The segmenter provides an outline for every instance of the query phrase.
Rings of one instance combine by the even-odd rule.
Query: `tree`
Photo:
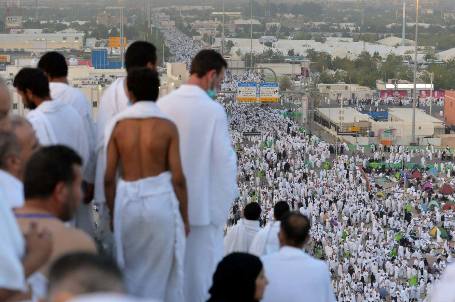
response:
[[[288,56],[295,56],[295,53],[294,49],[290,49],[288,52]]]
[[[292,88],[292,82],[290,78],[286,76],[285,76],[281,78],[279,83],[280,89],[280,90],[284,91],[289,89]]]

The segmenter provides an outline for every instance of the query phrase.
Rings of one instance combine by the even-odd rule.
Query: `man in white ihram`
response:
[[[335,302],[336,300],[332,289],[330,272],[328,268],[327,264],[310,256],[304,252],[303,247],[309,237],[310,225],[309,219],[297,212],[291,212],[281,220],[279,238],[281,247],[279,252],[268,255],[261,258],[269,283],[265,291],[262,302],[275,302],[279,301],[294,302],[306,301],[319,302]]]
[[[57,52],[48,52],[41,57],[38,63],[38,68],[44,71],[48,78],[51,98],[69,105],[78,112],[82,120],[85,134],[88,140],[89,152],[89,156],[83,172],[83,177],[86,187],[84,194],[84,203],[80,203],[78,210],[75,215],[76,226],[89,234],[94,235],[93,222],[91,214],[90,206],[93,196],[96,163],[95,150],[96,143],[95,140],[95,126],[92,118],[90,102],[81,91],[73,87],[68,84],[68,66],[65,57],[61,54]]]
[[[106,162],[104,145],[105,137],[105,131],[107,126],[117,114],[125,110],[128,106],[129,100],[127,95],[126,78],[119,78],[108,87],[103,94],[99,103],[99,108],[97,116],[96,137],[96,170],[94,199],[99,211],[100,218],[99,225],[100,238],[106,246],[109,253],[111,248],[111,236],[109,228],[109,216],[104,191],[104,174]],[[134,68],[146,67],[155,71],[157,60],[156,49],[151,43],[142,41],[136,41],[129,46],[125,54],[125,66],[127,73]]]
[[[77,152],[83,160],[84,164],[83,171],[87,168],[86,164],[89,158],[89,144],[80,115],[70,106],[58,100],[51,100],[48,78],[41,69],[31,68],[22,68],[16,76],[13,84],[21,98],[25,107],[31,111],[26,115],[35,131],[40,144],[45,146],[50,145],[61,144],[71,148]]]
[[[243,218],[239,220],[237,224],[228,229],[224,240],[225,255],[235,252],[241,252],[248,253],[249,249],[254,237],[260,229],[260,223],[259,221],[261,213],[261,209],[260,205],[256,202],[251,202],[244,207],[243,214]]]
[[[267,225],[256,234],[251,244],[248,252],[259,257],[279,251],[280,246],[278,236],[280,229],[280,221],[290,210],[288,203],[284,201],[280,201],[275,204],[273,211],[274,220],[269,222]]]
[[[217,264],[223,256],[223,228],[227,220],[230,208],[234,200],[238,195],[238,189],[236,179],[236,155],[232,147],[229,133],[227,116],[223,107],[212,99],[216,97],[216,89],[222,81],[227,64],[221,55],[212,50],[203,50],[196,55],[191,64],[190,78],[187,84],[158,101],[158,107],[176,123],[180,137],[180,147],[184,174],[187,180],[189,212],[189,219],[191,231],[187,241],[185,257],[185,277],[184,294],[187,302],[201,302],[207,300],[211,279]]]

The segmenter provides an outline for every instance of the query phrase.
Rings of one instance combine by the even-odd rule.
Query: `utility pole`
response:
[[[252,69],[253,65],[253,4],[252,0],[250,0],[250,66]]]
[[[124,40],[124,7],[120,7],[121,16],[120,19],[121,23],[120,32],[121,54],[121,68],[125,67],[124,66],[124,49],[125,45]]]
[[[405,38],[406,32],[406,0],[403,0],[403,14],[402,19],[403,17],[402,24],[402,46],[405,46],[405,42],[406,36]]]
[[[224,56],[225,38],[225,0],[222,0],[222,13],[223,11],[222,20],[222,31],[221,48],[221,55]]]
[[[414,76],[414,92],[413,103],[412,124],[412,143],[415,144],[417,143],[416,138],[416,104],[418,95],[417,94],[417,74],[418,46],[418,34],[419,12],[419,0],[416,0],[416,14],[415,43]]]
[[[434,72],[430,73],[431,89],[430,102],[430,107],[429,111],[431,117],[432,114],[432,106],[433,102],[434,88],[433,82],[434,80],[434,73],[432,73]]]

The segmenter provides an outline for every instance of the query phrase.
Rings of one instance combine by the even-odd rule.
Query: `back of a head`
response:
[[[20,152],[20,144],[15,134],[11,131],[0,131],[0,169],[4,170],[8,170],[8,159],[12,157],[13,156],[18,156]]]
[[[50,78],[60,78],[68,76],[68,66],[65,58],[62,54],[52,51],[54,52],[48,52],[42,56],[37,65],[39,69],[43,70]]]
[[[136,100],[141,101],[156,101],[159,95],[160,83],[159,76],[157,72],[145,67],[140,68],[134,68],[129,71],[126,82],[128,91],[134,96]]]
[[[200,51],[193,59],[191,65],[190,74],[195,75],[200,78],[204,77],[210,70],[215,70],[217,74],[221,74],[222,70],[227,68],[227,63],[221,54],[213,50],[207,49]]]
[[[248,220],[259,220],[261,213],[261,209],[260,205],[256,202],[251,202],[245,206],[243,213],[244,213],[244,218]]]
[[[63,182],[70,185],[75,180],[74,169],[74,165],[81,166],[82,164],[82,159],[73,149],[60,145],[55,145],[53,146],[43,147],[34,153],[29,160],[25,168],[24,179],[24,194],[26,199],[39,198],[46,198],[52,195],[57,184]]]
[[[128,73],[134,68],[147,67],[148,64],[156,65],[157,61],[156,48],[153,44],[145,41],[135,41],[128,47],[125,56],[125,67]]]
[[[289,213],[290,209],[289,205],[287,202],[283,201],[280,201],[275,204],[273,213],[274,215],[274,219],[277,221],[281,221],[284,216]]]
[[[41,98],[45,98],[50,96],[50,93],[48,77],[46,75],[41,69],[35,68],[22,68],[18,73],[14,79],[13,86],[22,92],[26,92],[28,88],[32,93],[34,95]]]
[[[256,286],[256,280],[263,268],[263,264],[259,258],[253,255],[245,253],[233,253],[226,256],[218,265],[213,277],[213,283],[209,292],[211,297],[207,302],[230,301],[252,302],[254,301]]]
[[[296,247],[302,247],[305,243],[309,235],[309,232],[311,227],[309,219],[305,216],[298,212],[290,212],[282,218],[280,227],[282,232],[284,236],[287,244]]]
[[[114,261],[107,257],[88,253],[78,252],[65,255],[55,261],[51,266],[49,272],[48,294],[50,302],[58,300],[58,296],[63,294],[68,295],[75,296],[94,293],[121,293],[124,291],[122,273]]]

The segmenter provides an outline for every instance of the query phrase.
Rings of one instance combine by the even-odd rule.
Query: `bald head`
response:
[[[303,248],[309,237],[310,226],[310,222],[308,218],[298,212],[290,212],[281,220],[279,237],[281,246],[290,246],[299,248]]]
[[[11,107],[11,99],[10,94],[5,81],[0,77],[0,121],[1,121],[7,117],[10,111]]]
[[[0,138],[0,158],[2,166],[1,168],[7,171],[18,179],[22,179],[25,166],[27,162],[33,153],[39,146],[34,130],[29,122],[25,118],[15,115],[7,117],[8,123],[8,127],[2,128]]]

